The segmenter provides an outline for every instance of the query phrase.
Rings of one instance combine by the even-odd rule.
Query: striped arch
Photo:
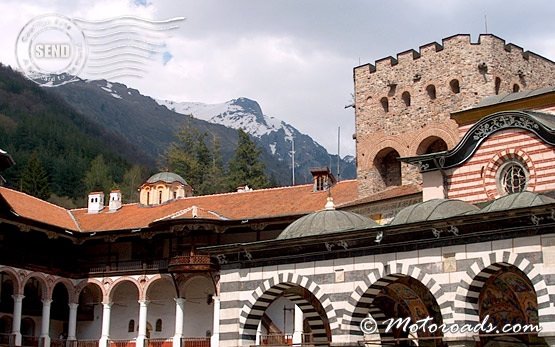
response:
[[[343,317],[341,324],[342,329],[351,335],[364,335],[359,327],[362,320],[370,313],[374,319],[379,323],[384,314],[376,307],[372,305],[374,299],[380,292],[385,287],[399,279],[405,277],[411,277],[424,285],[435,299],[440,309],[443,321],[447,324],[453,315],[449,301],[446,297],[444,291],[429,274],[424,273],[417,267],[408,263],[392,262],[386,264],[377,264],[370,272],[364,280],[364,284],[357,287],[349,299]],[[382,315],[374,318],[374,314]]]
[[[104,286],[101,282],[96,279],[87,279],[78,283],[75,290],[76,294],[76,298],[79,299],[80,293],[81,295],[82,290],[90,284],[96,285],[99,289],[102,296],[101,298],[104,299],[106,295],[106,291]]]
[[[146,299],[148,298],[149,290],[152,285],[159,281],[169,281],[172,285],[173,288],[173,281],[170,275],[164,274],[157,274],[149,278],[141,290],[141,294],[140,296]]]
[[[107,293],[109,301],[110,302],[112,302],[113,298],[113,294],[115,290],[119,285],[120,284],[124,282],[130,282],[135,285],[138,293],[138,299],[140,300],[145,298],[141,298],[142,291],[142,287],[139,282],[135,279],[131,277],[124,276],[119,278],[113,282],[111,284],[109,288]]]
[[[288,289],[294,287],[300,287],[306,290],[316,298],[325,312],[331,333],[331,337],[333,337],[333,332],[338,330],[339,327],[335,311],[328,295],[314,282],[306,277],[291,273],[281,273],[263,282],[263,284],[256,289],[249,300],[243,307],[239,318],[240,324],[240,335],[242,340],[247,343],[256,339],[256,334],[258,325],[262,318],[266,309],[270,306],[273,301],[280,296]],[[325,323],[311,303],[299,296],[292,295],[287,298],[298,304],[309,321],[314,333],[314,337],[320,340],[327,340],[325,333]]]
[[[30,278],[34,278],[38,280],[41,284],[42,289],[41,294],[41,299],[52,299],[50,298],[52,297],[48,296],[50,291],[49,288],[48,282],[46,277],[43,273],[37,272],[29,272],[24,278],[21,282],[21,286],[22,292],[23,293],[25,289],[25,287]]]
[[[549,316],[550,301],[546,283],[543,277],[532,263],[523,256],[510,252],[506,251],[492,253],[479,259],[472,264],[463,276],[460,282],[455,299],[455,322],[461,324],[467,323],[472,324],[479,322],[479,305],[478,300],[481,290],[486,282],[492,274],[505,267],[514,266],[521,270],[528,278],[531,282],[536,293],[538,306],[538,312],[540,324],[546,323]]]
[[[49,297],[52,297],[53,292],[55,287],[58,283],[62,283],[66,289],[66,290],[68,294],[68,302],[70,303],[74,303],[78,301],[78,296],[76,296],[76,289],[74,285],[69,279],[60,277],[57,277],[52,283],[50,288],[49,289]]]

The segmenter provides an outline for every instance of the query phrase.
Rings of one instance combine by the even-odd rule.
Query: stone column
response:
[[[145,347],[146,334],[147,328],[147,323],[148,305],[149,301],[145,300],[139,300],[140,307],[139,310],[139,318],[138,335],[136,341],[136,347]]]
[[[76,333],[77,315],[78,303],[70,303],[69,306],[69,314],[68,329],[68,333],[67,340],[76,340]]]
[[[22,338],[20,328],[21,328],[22,310],[22,302],[25,296],[21,294],[16,294],[12,296],[14,303],[13,316],[12,329],[12,333],[15,338],[15,346],[22,346]]]
[[[256,334],[255,341],[255,345],[261,345],[262,343],[261,339],[262,331],[262,320],[260,320],[259,325],[258,323]]]
[[[301,309],[298,305],[295,305],[294,310],[294,321],[293,338],[293,344],[300,344],[304,341],[302,341],[303,329],[303,313]]]
[[[41,331],[40,338],[43,342],[43,347],[50,347],[50,342],[51,340],[49,335],[50,321],[50,314],[52,299],[44,299],[46,300],[42,300],[43,306],[42,310],[42,314]]]
[[[110,336],[110,328],[111,308],[113,303],[109,302],[110,303],[103,303],[102,327],[101,337],[99,341],[99,347],[108,347]]]
[[[184,337],[183,334],[184,308],[185,302],[185,298],[175,298],[176,304],[175,327],[175,334],[173,338],[173,347],[181,347],[181,339]]]
[[[217,347],[219,346],[220,324],[220,297],[218,296],[213,296],[213,327],[211,339],[211,347]]]

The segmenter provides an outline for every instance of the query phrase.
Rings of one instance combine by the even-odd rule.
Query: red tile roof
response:
[[[73,231],[78,231],[79,228],[71,213],[66,209],[26,194],[21,192],[10,189],[4,187],[0,187],[0,195],[8,204],[13,212],[22,217],[34,221],[43,223]]]
[[[144,228],[156,220],[181,218],[186,219],[193,218],[193,206],[196,206],[197,218],[220,220],[242,220],[307,214],[324,208],[327,196],[327,191],[313,192],[313,184],[307,184],[290,187],[285,187],[255,190],[247,192],[219,194],[184,198],[157,206],[145,207],[138,204],[124,204],[121,209],[113,212],[106,207],[98,213],[89,214],[86,208],[67,211],[62,208],[25,194],[5,188],[0,188],[0,194],[17,214],[22,217],[49,224],[70,230],[78,230],[87,232]],[[347,180],[337,183],[332,189],[332,195],[337,206],[357,199],[357,180]]]

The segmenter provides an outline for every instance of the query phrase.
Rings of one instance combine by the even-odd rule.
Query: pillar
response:
[[[20,294],[11,295],[14,301],[13,319],[12,326],[12,333],[15,338],[15,346],[22,346],[22,338],[20,328],[21,328],[22,310],[22,303],[24,295]]]
[[[76,340],[76,333],[77,315],[78,303],[70,303],[69,306],[69,314],[68,329],[68,333],[67,340]]]
[[[261,338],[262,340],[262,320],[260,320],[259,325],[258,323],[256,334],[255,341],[255,345],[261,345],[262,343]]]
[[[294,311],[294,319],[293,340],[293,344],[300,344],[304,341],[302,341],[303,333],[303,312],[299,306],[295,304]]]
[[[139,318],[138,335],[136,341],[136,347],[145,347],[146,334],[147,328],[147,321],[148,305],[149,301],[145,300],[139,300]]]
[[[211,347],[217,347],[219,346],[220,324],[220,297],[218,296],[213,296],[213,327],[211,339]]]
[[[42,346],[45,347],[50,347],[50,338],[49,334],[50,322],[50,314],[52,299],[44,299],[46,300],[42,300],[43,305],[42,312],[41,331],[40,338],[43,342]]]
[[[111,308],[113,303],[109,302],[110,303],[103,303],[102,327],[101,337],[99,341],[99,347],[108,347],[108,345],[110,337],[110,328]]]
[[[173,338],[173,347],[181,347],[181,339],[184,337],[183,334],[184,308],[185,304],[185,298],[175,298],[176,304],[175,327],[175,334]]]

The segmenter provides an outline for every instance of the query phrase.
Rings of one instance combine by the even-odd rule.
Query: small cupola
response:
[[[314,186],[313,189],[314,192],[327,190],[331,187],[337,182],[334,176],[328,167],[321,167],[317,168],[311,168],[310,171],[313,177]]]
[[[113,212],[119,210],[122,206],[122,195],[120,190],[113,190],[110,192],[109,205],[109,211]]]
[[[92,214],[93,213],[99,213],[104,207],[104,193],[102,192],[90,192],[88,196],[88,213]]]

